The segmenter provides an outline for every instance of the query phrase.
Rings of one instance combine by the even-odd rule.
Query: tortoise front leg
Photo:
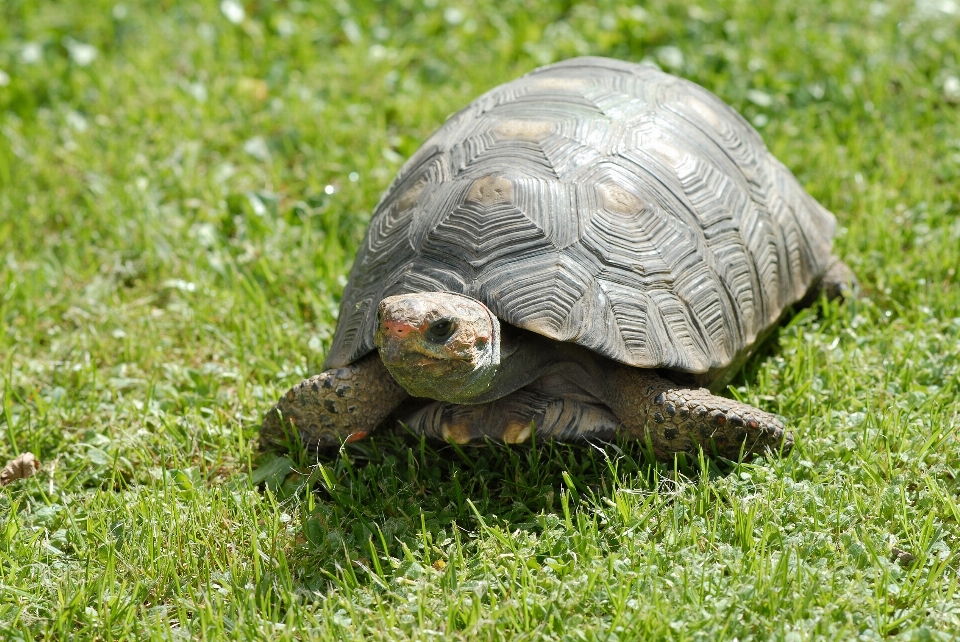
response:
[[[605,402],[623,423],[626,434],[644,440],[649,438],[657,458],[668,459],[677,452],[695,453],[699,446],[709,455],[715,454],[731,460],[745,459],[768,450],[786,455],[793,446],[793,438],[774,415],[736,401],[714,395],[704,388],[684,388],[650,371],[616,365],[606,383]]]
[[[328,370],[303,381],[291,388],[264,417],[260,433],[260,442],[263,447],[294,446],[298,439],[302,447],[312,449],[338,447],[343,443],[364,438],[409,395],[392,377],[383,364],[377,352],[373,353],[346,367]]]

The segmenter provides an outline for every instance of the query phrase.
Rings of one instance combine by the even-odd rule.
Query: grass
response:
[[[953,2],[723,1],[704,8],[673,0],[648,6],[517,0],[355,2],[68,2],[5,0],[0,6],[0,463],[27,449],[44,461],[42,474],[0,490],[0,631],[6,639],[673,639],[952,639],[960,630],[960,482],[960,196],[960,11]],[[677,467],[650,462],[635,444],[594,448],[550,444],[465,451],[386,434],[323,461],[262,457],[255,448],[259,417],[285,389],[319,368],[333,330],[339,293],[371,209],[401,163],[443,119],[483,91],[543,63],[586,53],[653,62],[705,85],[745,114],[811,193],[840,218],[837,248],[862,278],[864,299],[800,311],[728,392],[786,417],[799,442],[791,457],[732,466],[696,460]]]

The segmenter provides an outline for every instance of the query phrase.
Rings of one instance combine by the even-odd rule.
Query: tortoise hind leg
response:
[[[852,269],[835,255],[832,263],[819,282],[819,291],[826,293],[828,299],[842,298],[846,299],[855,298],[859,292],[859,283]]]
[[[840,298],[845,299],[855,299],[859,294],[859,283],[852,269],[836,256],[832,256],[830,265],[818,282],[814,283],[800,302],[800,307],[809,307],[817,301],[822,293],[826,294],[827,298],[831,300]]]
[[[264,448],[298,446],[310,449],[337,448],[343,443],[364,438],[408,396],[407,392],[393,379],[382,362],[377,352],[373,353],[348,366],[329,370],[304,380],[289,390],[265,416],[260,430],[260,444]]]
[[[431,438],[463,444],[481,443],[487,439],[510,444],[527,442],[535,432],[537,438],[572,441],[590,438],[601,439],[614,439],[621,422],[607,409],[601,406],[567,398],[551,396],[540,391],[524,388],[492,402],[474,405],[455,404],[447,402],[434,402],[412,414],[404,420],[405,425],[415,433]]]

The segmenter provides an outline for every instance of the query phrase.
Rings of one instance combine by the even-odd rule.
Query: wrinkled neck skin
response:
[[[553,341],[535,333],[502,324],[501,333],[500,363],[493,372],[486,390],[468,400],[461,397],[457,403],[480,404],[496,400],[532,383],[545,375],[560,374],[592,394],[599,396],[604,370],[600,359],[593,353],[574,344]]]

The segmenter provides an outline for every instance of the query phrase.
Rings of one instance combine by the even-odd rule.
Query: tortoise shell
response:
[[[344,367],[373,349],[378,304],[386,295],[443,290],[468,295],[484,303],[501,321],[561,341],[574,342],[624,364],[692,373],[719,373],[740,358],[822,276],[830,261],[835,217],[807,194],[789,170],[769,153],[759,135],[742,117],[705,88],[646,66],[587,56],[544,67],[483,94],[439,128],[405,164],[377,206],[343,294],[336,332],[324,368]]]

